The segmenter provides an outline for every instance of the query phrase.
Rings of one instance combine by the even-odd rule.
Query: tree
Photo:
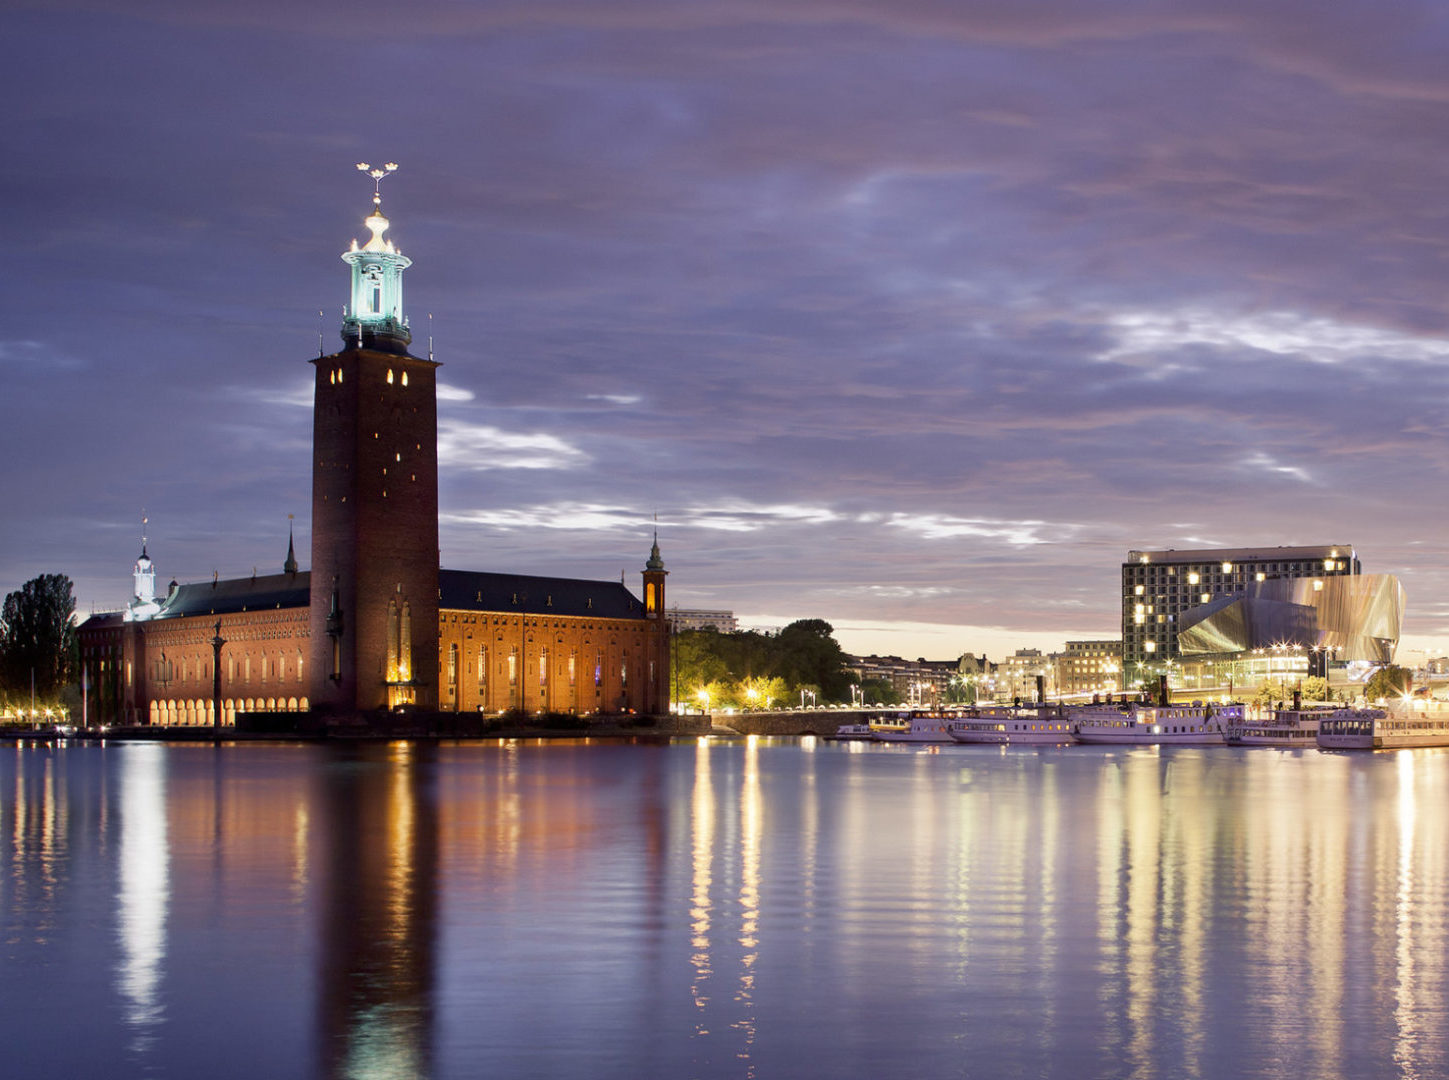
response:
[[[833,636],[833,627],[825,620],[813,619],[793,622],[781,630],[777,638],[779,653],[777,674],[796,687],[818,686],[825,701],[848,701],[851,678],[846,669],[847,657]]]
[[[75,605],[71,580],[62,574],[46,574],[27,581],[21,589],[6,596],[0,614],[0,677],[11,694],[19,698],[29,695],[33,675],[36,697],[52,701],[72,679],[76,666]]]
[[[859,685],[860,695],[860,700],[863,704],[882,705],[892,705],[901,703],[902,696],[889,679],[878,678],[865,680]]]
[[[1374,672],[1365,685],[1364,690],[1365,699],[1372,701],[1397,697],[1408,693],[1412,683],[1411,674],[1407,669],[1394,665],[1387,665]]]

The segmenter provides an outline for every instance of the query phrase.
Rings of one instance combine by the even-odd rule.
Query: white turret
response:
[[[149,519],[143,518],[142,552],[133,567],[133,596],[128,605],[124,621],[139,621],[151,618],[161,609],[155,598],[155,574],[154,565],[147,552],[147,539],[144,528]]]

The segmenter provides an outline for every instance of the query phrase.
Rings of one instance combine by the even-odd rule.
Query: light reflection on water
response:
[[[1432,1078],[1448,1076],[1449,753],[1422,750],[1364,756],[1276,750],[951,747],[929,754],[797,740],[701,740],[664,743],[183,747],[158,745],[17,747],[0,752],[1,1027],[7,1075],[358,1077],[630,1077],[919,1076]]]

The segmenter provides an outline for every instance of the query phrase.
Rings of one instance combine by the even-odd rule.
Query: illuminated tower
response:
[[[650,554],[643,572],[645,618],[654,624],[651,638],[648,678],[643,712],[655,714],[667,713],[669,709],[670,663],[670,636],[666,625],[665,604],[665,580],[668,575],[660,552],[656,530]]]
[[[351,268],[351,300],[342,323],[343,351],[315,359],[313,517],[310,613],[312,706],[343,713],[410,704],[429,710],[437,707],[438,633],[438,509],[435,363],[408,354],[411,337],[403,311],[401,275],[410,263],[384,235],[388,227],[376,183],[372,211],[365,221],[371,238],[341,255]],[[397,167],[372,168],[358,165],[378,181]]]

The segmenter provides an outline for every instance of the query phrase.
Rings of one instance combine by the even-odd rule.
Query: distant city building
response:
[[[737,619],[732,611],[718,611],[676,608],[669,609],[667,614],[670,627],[675,632],[690,630],[714,630],[724,634],[739,630]]]
[[[982,700],[992,700],[996,667],[983,655],[979,657],[967,652],[957,661],[957,674],[963,693],[962,700],[973,703]]]
[[[871,655],[867,656],[847,656],[848,664],[861,681],[872,680],[888,681],[905,701],[915,704],[936,704],[948,698],[953,679],[959,678],[959,661],[906,660],[900,657]]]
[[[1038,649],[1022,648],[996,664],[995,696],[998,701],[1036,700],[1038,688],[1038,677],[1042,678],[1044,691],[1048,694],[1052,693],[1052,682],[1054,673],[1052,660]]]
[[[1061,695],[1081,695],[1112,692],[1120,689],[1123,645],[1120,640],[1067,641],[1064,651],[1051,655],[1055,693]]]
[[[1351,545],[1322,545],[1316,546],[1145,551],[1131,550],[1122,566],[1122,664],[1130,686],[1143,666],[1160,667],[1179,660],[1178,634],[1184,613],[1229,596],[1240,594],[1254,584],[1281,579],[1314,579],[1361,574],[1360,563]]]

